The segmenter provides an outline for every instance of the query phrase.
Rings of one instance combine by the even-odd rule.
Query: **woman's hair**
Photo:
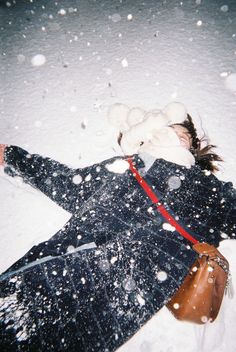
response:
[[[204,135],[200,140],[197,135],[197,132],[192,119],[190,115],[188,113],[185,122],[178,124],[186,128],[190,134],[192,138],[192,145],[190,149],[190,151],[193,155],[195,159],[197,164],[203,169],[215,172],[220,169],[216,166],[216,161],[223,161],[221,157],[212,151],[216,146],[211,144],[207,144],[206,146],[201,149],[201,144],[203,141],[207,143],[207,139]]]

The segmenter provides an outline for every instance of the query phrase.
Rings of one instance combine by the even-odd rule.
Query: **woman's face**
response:
[[[177,125],[173,125],[169,126],[172,127],[177,135],[180,141],[180,144],[187,149],[190,150],[190,149],[192,145],[192,139],[191,135],[188,130],[183,126],[179,125],[175,124]]]

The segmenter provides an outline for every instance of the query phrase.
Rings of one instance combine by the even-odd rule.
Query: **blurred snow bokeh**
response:
[[[145,0],[128,1],[122,0],[63,0],[59,1],[33,0],[0,1],[0,44],[1,48],[0,65],[0,119],[1,143],[19,145],[33,153],[49,156],[74,167],[87,165],[114,156],[117,152],[113,129],[106,120],[107,109],[110,104],[118,102],[147,109],[161,108],[169,102],[175,100],[183,102],[194,119],[200,131],[204,130],[211,138],[211,142],[220,146],[217,150],[225,160],[218,177],[236,183],[236,165],[234,161],[236,125],[236,4],[234,0],[223,1],[203,0],[170,1]],[[1,231],[0,245],[1,249],[0,270],[4,270],[35,244],[51,237],[71,216],[35,190],[15,179],[10,179],[0,171]],[[235,300],[226,300],[218,322],[204,328],[178,322],[164,309],[159,313],[124,346],[119,351],[166,352],[195,351],[234,352],[236,343],[235,330]],[[220,247],[229,259],[235,282],[236,272],[235,243],[226,240]]]

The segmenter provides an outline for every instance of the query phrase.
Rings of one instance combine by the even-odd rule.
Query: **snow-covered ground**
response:
[[[184,102],[199,127],[203,126],[225,161],[217,177],[226,180],[231,180],[236,187],[236,165],[234,161],[236,128],[236,0],[189,0],[185,1],[125,0],[57,0],[10,0],[0,2],[0,45],[1,49],[0,64],[0,142],[18,145],[30,151],[51,157],[74,167],[87,165],[110,157],[118,153],[113,129],[105,119],[108,105],[118,102],[147,109],[160,108],[172,100]],[[0,270],[3,271],[35,244],[50,237],[69,219],[70,215],[40,193],[24,184],[18,179],[12,179],[4,175],[1,168],[0,187],[0,200],[1,204],[0,219],[1,232],[0,243]],[[177,352],[188,351],[234,352],[236,344],[235,326],[236,310],[236,298],[230,300],[226,299],[218,320],[210,326],[200,327],[177,322],[165,308],[149,322],[125,345],[120,348],[118,352]],[[236,281],[236,243],[226,240],[221,246],[221,250],[229,259],[235,285]]]

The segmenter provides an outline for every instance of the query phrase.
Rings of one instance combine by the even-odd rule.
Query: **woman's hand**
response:
[[[4,151],[7,145],[1,144],[0,145],[0,166],[3,166],[4,164]]]

